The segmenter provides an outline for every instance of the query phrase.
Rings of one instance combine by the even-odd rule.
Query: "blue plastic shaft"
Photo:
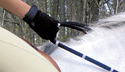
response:
[[[102,68],[106,70],[111,71],[111,67],[108,66],[98,61],[87,56],[85,56],[84,59]],[[71,48],[64,45],[60,43],[59,42],[58,46],[76,55],[83,58],[83,54],[79,52],[74,50]],[[114,69],[112,72],[118,72],[118,71]]]

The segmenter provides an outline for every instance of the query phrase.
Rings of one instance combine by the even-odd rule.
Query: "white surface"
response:
[[[121,21],[119,22],[124,21],[125,21],[125,12],[122,12],[118,14],[104,19],[99,20],[101,21]]]
[[[77,41],[76,41],[72,39],[67,43],[65,44],[68,46],[94,59],[98,60],[98,61],[103,63],[121,72],[125,72],[125,40],[125,26],[122,26],[111,30],[105,29],[103,29],[98,27],[93,28],[94,31],[86,35],[77,38],[81,39]],[[59,47],[56,51],[51,54],[51,55],[58,64],[62,71],[63,72],[107,72],[107,71],[87,61],[75,55],[60,48]],[[114,20],[113,18],[112,20]]]

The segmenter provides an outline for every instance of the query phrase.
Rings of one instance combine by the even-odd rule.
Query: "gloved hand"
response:
[[[58,30],[57,23],[58,25],[59,21],[55,20],[45,13],[44,13],[39,10],[38,10],[36,6],[32,6],[28,13],[27,13],[23,19],[24,21],[28,23],[31,28],[40,36],[44,39],[49,40],[54,40],[59,29]]]

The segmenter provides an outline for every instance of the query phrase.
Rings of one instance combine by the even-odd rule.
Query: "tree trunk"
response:
[[[87,1],[85,0],[83,0],[83,23],[84,21],[87,25]]]
[[[99,4],[100,0],[92,0],[90,3],[90,11],[91,15],[90,13],[91,21],[91,22],[98,21],[99,17]]]
[[[62,22],[66,21],[65,14],[65,0],[60,0],[60,21]],[[63,27],[64,28],[59,28],[61,29],[60,32],[60,39],[63,41],[65,41],[66,36],[65,35],[65,28]]]

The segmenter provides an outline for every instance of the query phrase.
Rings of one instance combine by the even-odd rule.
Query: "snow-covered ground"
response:
[[[68,46],[84,54],[85,54],[90,57],[99,61],[121,72],[125,72],[125,39],[125,25],[123,25],[121,26],[112,28],[112,29],[103,28],[99,26],[97,27],[92,27],[93,31],[83,36],[81,36],[77,37],[77,40],[71,39],[69,42],[65,43]],[[61,68],[62,72],[107,72],[107,71],[85,60],[67,51],[60,48],[57,48],[51,55],[51,57],[56,61],[60,68]],[[109,21],[114,23],[115,22],[120,21],[116,24],[120,24],[120,23],[124,24],[125,22],[125,13],[120,13],[120,14],[110,17],[106,19],[100,20],[100,23],[105,21]]]

